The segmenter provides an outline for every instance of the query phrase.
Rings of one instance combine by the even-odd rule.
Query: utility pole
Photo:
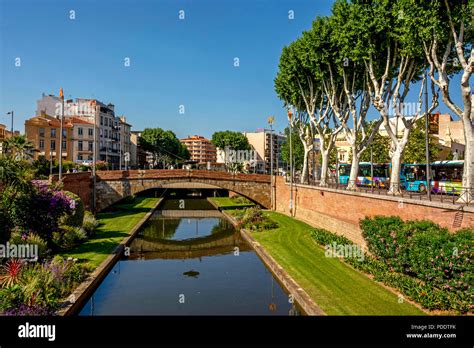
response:
[[[373,163],[373,149],[371,144],[370,147],[370,154],[371,170],[371,190],[373,193],[374,185],[375,185],[374,180]]]
[[[119,170],[122,170],[122,141],[121,132],[121,128],[120,124],[118,128],[119,132],[118,136],[119,138]]]
[[[98,108],[96,105],[95,101],[90,102],[93,106],[95,110],[94,111],[94,124],[93,135],[94,139],[93,146],[93,157],[92,170],[93,188],[93,192],[92,207],[94,214],[96,211],[96,173],[97,151],[97,120]]]
[[[62,149],[63,133],[63,129],[64,109],[64,97],[63,90],[61,87],[60,92],[60,97],[62,101],[61,115],[60,124],[59,151],[59,182],[63,181],[62,180]]]
[[[426,67],[426,57],[424,66],[425,70],[425,97],[425,144],[426,166],[426,178],[427,184],[426,186],[428,199],[431,201],[431,197],[430,166],[429,141],[429,126],[428,103],[428,89],[427,87],[428,83],[428,79]]]
[[[290,163],[290,203],[289,207],[290,211],[290,215],[293,215],[293,204],[294,206],[293,199],[293,164],[292,143],[292,121],[293,113],[291,109],[291,107],[288,111],[288,116],[290,128],[289,131],[290,151],[290,159],[289,157]]]
[[[11,135],[13,138],[14,132],[14,111],[9,111],[11,112],[7,112],[7,115],[11,115]]]
[[[268,118],[268,122],[270,126],[270,166],[271,186],[271,209],[274,210],[274,201],[275,203],[274,194],[274,190],[273,169],[273,130],[272,126],[274,122],[274,118],[275,117],[271,116]]]

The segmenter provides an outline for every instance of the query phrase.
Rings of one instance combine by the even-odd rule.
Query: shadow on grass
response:
[[[148,213],[150,210],[150,208],[141,207],[137,207],[135,208],[131,208],[128,210],[121,210],[106,212],[104,212],[97,214],[97,219],[101,220],[104,219],[121,217],[129,215],[133,215],[139,213]]]

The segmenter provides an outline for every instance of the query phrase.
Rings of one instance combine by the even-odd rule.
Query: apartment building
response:
[[[277,171],[284,166],[281,156],[281,144],[285,141],[286,137],[268,129],[258,129],[254,132],[246,132],[242,133],[246,136],[253,150],[255,150],[257,154],[257,159],[255,167],[251,169],[257,173],[270,173],[271,158],[273,153],[273,162],[274,170]],[[273,152],[271,146],[271,145],[273,145]]]
[[[181,143],[185,145],[190,153],[190,160],[195,161],[199,164],[216,163],[217,159],[217,155],[215,147],[210,140],[202,136],[196,135],[192,136],[188,136],[187,138],[180,139]]]
[[[97,147],[98,155],[96,159],[110,163],[112,169],[118,169],[120,165],[125,166],[123,154],[129,151],[131,146],[130,141],[131,124],[127,123],[124,116],[119,117],[115,116],[115,107],[112,103],[106,104],[96,99],[79,98],[64,100],[64,111],[62,99],[54,95],[47,95],[43,94],[42,98],[37,101],[37,115],[45,114],[60,117],[63,113],[65,117],[72,117],[75,119],[81,119],[97,127]],[[75,161],[80,162],[85,161],[89,161],[90,155],[87,150],[80,155],[76,153]],[[83,148],[85,148],[85,141],[87,141],[87,149],[89,149],[89,140],[83,140]],[[79,149],[79,140],[78,138],[77,149]],[[79,136],[78,131],[76,131],[75,135]]]
[[[33,143],[35,147],[33,158],[38,160],[38,157],[43,156],[48,160],[52,159],[53,160],[59,159],[61,153],[63,160],[73,161],[73,124],[70,118],[65,119],[63,123],[62,144],[60,144],[60,133],[61,125],[60,120],[54,117],[44,114],[40,116],[35,116],[25,121],[25,131],[27,139]]]
[[[147,152],[143,150],[139,143],[141,135],[141,131],[131,131],[130,138],[130,162],[129,164],[130,168],[140,168],[142,169],[148,166],[147,156]]]

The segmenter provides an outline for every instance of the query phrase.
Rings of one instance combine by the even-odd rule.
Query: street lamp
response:
[[[274,193],[273,174],[273,129],[272,127],[274,122],[274,118],[275,117],[272,116],[268,117],[268,123],[270,126],[270,165],[271,185],[271,208],[273,211],[274,207]]]
[[[14,111],[9,111],[11,112],[7,112],[7,115],[11,115],[11,135],[13,138],[14,132]]]
[[[290,151],[290,202],[289,207],[291,216],[293,213],[293,168],[292,139],[292,123],[293,113],[291,108],[289,108],[288,111],[288,118],[290,127],[289,131]]]
[[[94,121],[93,136],[94,140],[93,145],[93,159],[92,166],[93,188],[93,193],[92,206],[94,214],[95,214],[96,210],[96,174],[97,152],[97,134],[98,120],[97,116],[99,111],[100,110],[95,101],[96,100],[92,100],[91,105],[94,109]]]
[[[64,89],[60,88],[60,97],[62,101],[61,116],[60,125],[59,154],[59,182],[63,181],[62,180],[62,151],[63,133],[63,129],[64,109],[64,97],[63,90]],[[67,150],[67,145],[66,148]]]
[[[424,85],[425,93],[425,146],[426,168],[426,180],[427,184],[426,187],[428,200],[432,201],[431,200],[431,196],[430,167],[430,163],[429,140],[429,126],[428,103],[428,87],[427,89],[428,83],[427,71],[425,68],[425,87]],[[425,63],[426,65],[426,60]]]

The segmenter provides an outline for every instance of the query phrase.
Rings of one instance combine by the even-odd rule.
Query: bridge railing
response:
[[[245,181],[266,183],[270,183],[270,176],[261,174],[253,174],[233,173],[221,171],[193,170],[177,169],[169,170],[171,169],[152,169],[148,170],[108,171],[98,171],[97,174],[99,180],[111,180],[134,179],[154,179],[177,178],[186,178],[205,179],[222,180]]]

